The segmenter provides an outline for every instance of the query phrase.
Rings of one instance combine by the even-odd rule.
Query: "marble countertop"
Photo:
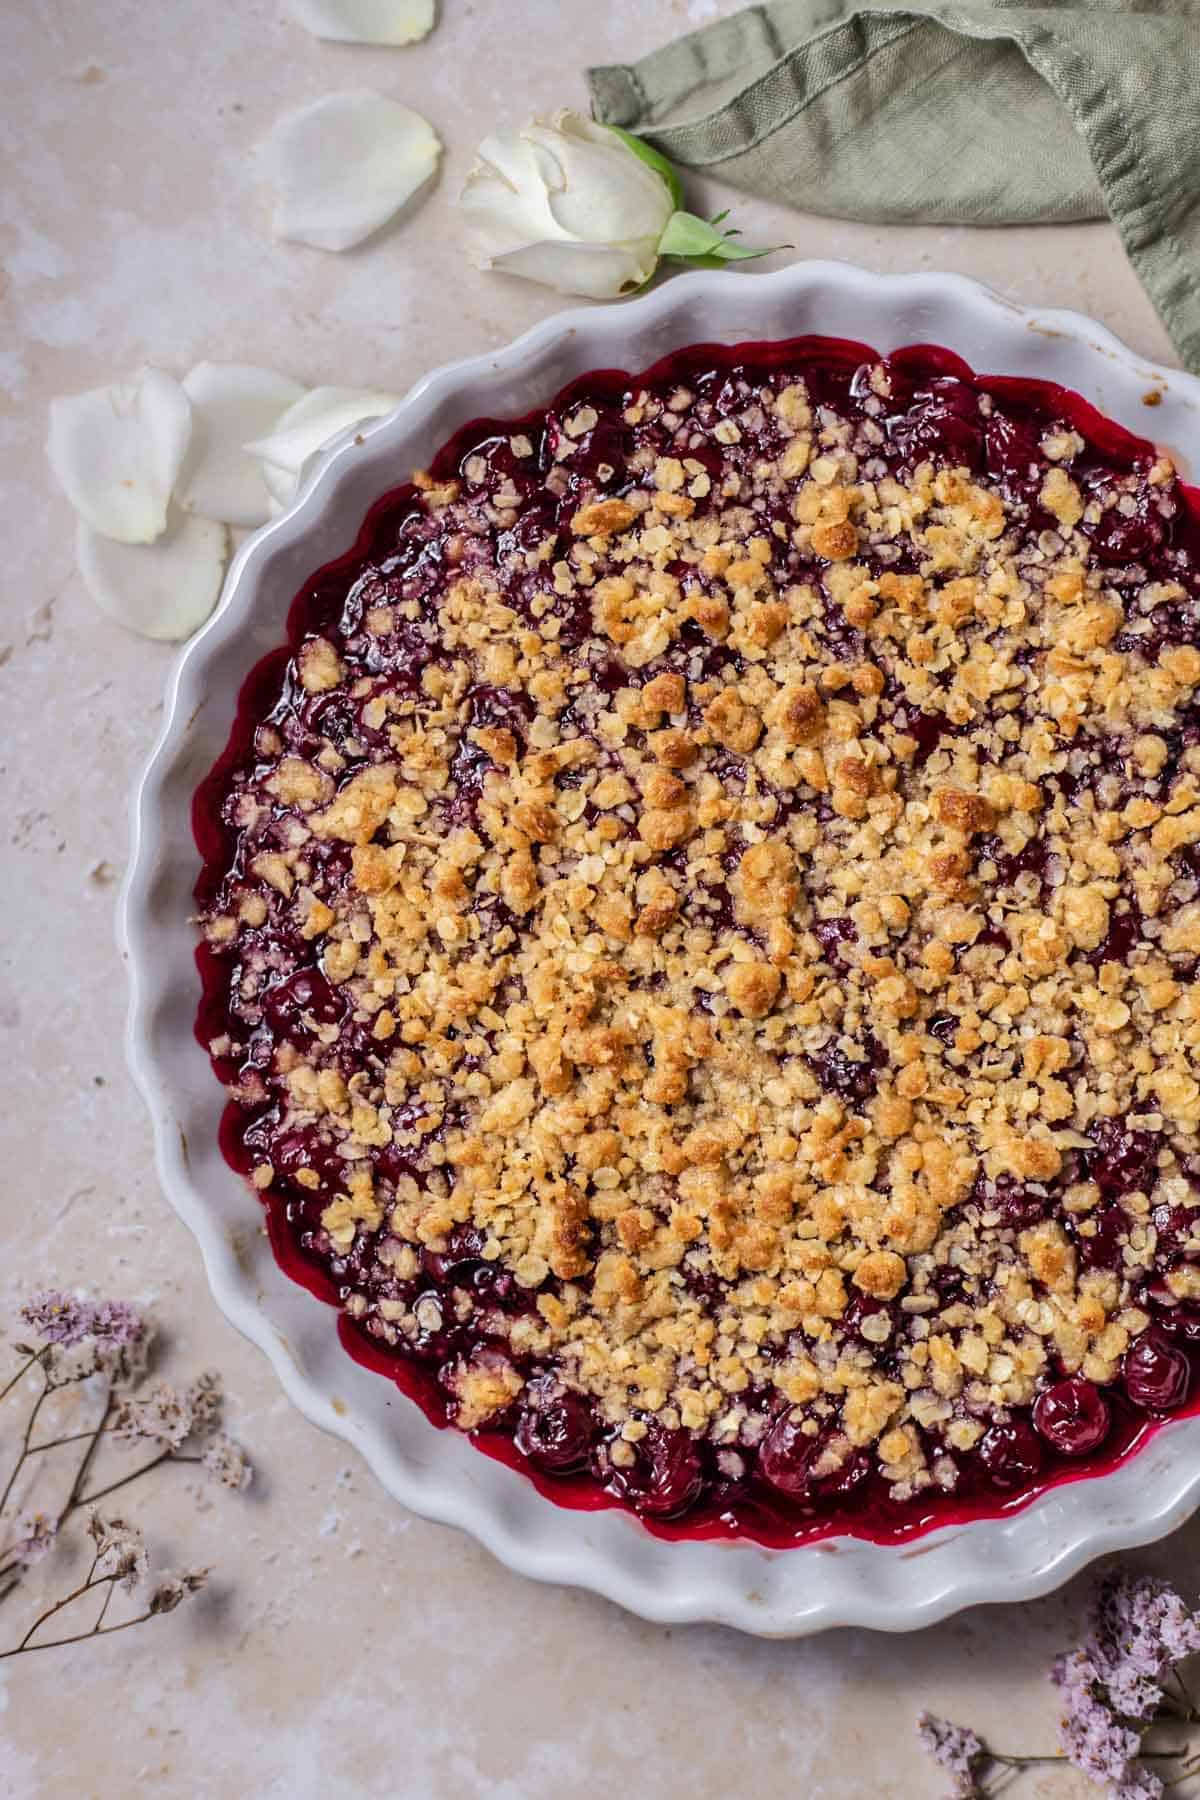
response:
[[[451,204],[477,139],[496,123],[583,99],[582,66],[636,56],[670,35],[734,9],[726,0],[610,0],[566,20],[562,0],[443,0],[443,22],[424,45],[394,52],[320,44],[285,19],[279,0],[146,6],[141,0],[48,0],[0,9],[0,490],[5,544],[0,673],[4,886],[9,917],[0,952],[0,1050],[8,1070],[0,1136],[7,1191],[0,1228],[0,1312],[11,1320],[23,1292],[51,1283],[129,1296],[154,1309],[169,1336],[167,1370],[220,1367],[231,1395],[230,1422],[259,1468],[251,1496],[207,1495],[182,1470],[160,1469],[136,1494],[156,1555],[214,1564],[212,1595],[116,1639],[19,1659],[0,1667],[0,1795],[222,1797],[429,1796],[436,1800],[555,1800],[603,1792],[900,1800],[943,1791],[915,1745],[912,1719],[923,1705],[970,1722],[1013,1751],[1052,1749],[1054,1705],[1044,1668],[1078,1616],[1082,1584],[1031,1606],[979,1610],[905,1640],[846,1631],[794,1644],[749,1641],[719,1629],[660,1630],[584,1594],[526,1584],[457,1533],[407,1516],[339,1444],[315,1432],[285,1401],[266,1362],[216,1312],[192,1241],[166,1205],[151,1167],[149,1126],[122,1063],[124,982],[112,935],[115,888],[127,856],[126,797],[158,726],[170,649],[128,637],[93,609],[73,571],[72,519],[42,459],[46,401],[152,360],[181,374],[200,357],[272,363],[302,380],[403,388],[434,363],[506,340],[560,304],[550,292],[469,269]],[[271,242],[249,153],[280,111],[322,92],[366,84],[418,105],[448,146],[439,185],[417,214],[343,258]],[[1020,300],[1081,308],[1153,358],[1173,356],[1109,226],[993,231],[890,229],[834,223],[733,197],[748,235],[885,269],[949,268],[982,278]],[[1194,1584],[1199,1526],[1137,1559]],[[1081,1800],[1087,1785],[1056,1768],[1024,1776],[1016,1793]]]

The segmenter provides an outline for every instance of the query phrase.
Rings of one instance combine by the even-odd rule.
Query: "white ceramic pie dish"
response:
[[[1080,391],[1106,415],[1168,447],[1192,480],[1200,468],[1200,380],[1141,360],[1098,325],[1069,311],[1029,312],[961,276],[878,276],[841,264],[808,261],[771,275],[689,274],[623,306],[564,312],[501,351],[444,367],[417,383],[397,410],[325,454],[292,508],[241,546],[214,617],[182,652],[170,678],[163,732],[133,802],[133,854],[119,912],[131,984],[129,1063],[152,1115],[158,1171],[170,1201],[198,1240],[215,1297],[228,1318],[269,1355],[289,1396],[309,1419],[355,1446],[391,1493],[422,1515],[466,1529],[513,1569],[539,1579],[581,1585],[657,1622],[716,1621],[762,1635],[791,1637],[846,1623],[890,1630],[914,1629],[977,1602],[1024,1599],[1048,1591],[1099,1554],[1154,1540],[1177,1527],[1200,1502],[1200,1417],[1167,1424],[1143,1451],[1114,1473],[1061,1486],[1008,1517],[943,1528],[903,1547],[842,1538],[774,1552],[748,1542],[661,1541],[621,1510],[568,1511],[543,1498],[523,1476],[478,1452],[457,1432],[436,1429],[391,1383],[354,1363],[338,1343],[332,1311],[281,1272],[267,1244],[259,1202],[223,1160],[217,1139],[224,1096],[192,1031],[199,991],[189,917],[199,861],[190,826],[191,795],[226,743],[243,677],[263,654],[284,641],[287,608],[306,576],[351,545],[370,503],[427,459],[458,426],[479,415],[515,416],[546,404],[565,382],[592,368],[640,369],[686,343],[779,338],[814,332],[860,339],[883,351],[922,340],[948,346],[981,372],[1048,378]]]

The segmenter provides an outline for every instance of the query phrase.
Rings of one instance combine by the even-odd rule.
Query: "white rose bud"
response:
[[[477,237],[483,266],[541,282],[563,292],[599,299],[616,298],[641,286],[654,273],[664,232],[678,201],[665,176],[647,162],[615,131],[565,109],[548,120],[536,120],[517,133],[484,140],[460,201]]]

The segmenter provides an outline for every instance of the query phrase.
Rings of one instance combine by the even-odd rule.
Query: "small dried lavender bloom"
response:
[[[58,1290],[46,1290],[32,1296],[21,1309],[21,1318],[53,1349],[45,1370],[52,1386],[61,1387],[79,1382],[102,1370],[114,1379],[132,1381],[144,1372],[152,1331],[133,1304],[125,1301],[87,1301]]]
[[[248,1487],[252,1479],[253,1470],[244,1450],[235,1442],[222,1433],[210,1438],[203,1451],[201,1460],[206,1471],[219,1483],[236,1491],[241,1491]]]
[[[149,1439],[170,1450],[177,1450],[192,1433],[194,1426],[193,1415],[188,1396],[166,1383],[159,1383],[146,1395],[124,1397],[119,1405],[113,1427],[115,1438],[128,1443]]]
[[[93,1335],[97,1343],[103,1364],[114,1378],[130,1382],[138,1380],[146,1369],[153,1328],[130,1302],[123,1301],[103,1301],[96,1306],[93,1327]]]
[[[1091,1603],[1086,1648],[1114,1711],[1132,1720],[1150,1720],[1161,1706],[1164,1682],[1173,1663],[1200,1649],[1200,1615],[1191,1612],[1179,1594],[1166,1582],[1153,1577],[1114,1570],[1101,1577]]]
[[[1160,1778],[1139,1765],[1129,1773],[1119,1786],[1112,1790],[1112,1800],[1160,1800],[1166,1790]]]
[[[201,1374],[186,1390],[185,1399],[192,1416],[192,1436],[206,1436],[219,1425],[223,1400],[223,1390],[221,1378],[216,1372],[208,1371]]]
[[[60,1389],[86,1381],[102,1369],[98,1349],[93,1339],[87,1338],[80,1342],[65,1344],[57,1343],[49,1346],[43,1356],[42,1367],[48,1386],[52,1389]]]
[[[100,1340],[118,1348],[127,1347],[138,1341],[146,1334],[147,1326],[141,1314],[130,1302],[109,1300],[98,1303],[95,1309],[92,1327],[93,1334]]]
[[[923,1711],[917,1719],[917,1734],[922,1747],[934,1761],[951,1775],[954,1781],[948,1800],[976,1800],[980,1793],[976,1777],[979,1767],[990,1755],[983,1741],[971,1730]]]
[[[147,1571],[148,1560],[141,1529],[119,1517],[106,1518],[94,1511],[90,1516],[88,1530],[97,1545],[97,1574],[100,1578],[113,1580],[131,1592]]]
[[[19,1564],[29,1566],[41,1560],[54,1545],[58,1528],[57,1521],[42,1513],[23,1515],[17,1525],[19,1537],[8,1553]]]
[[[92,1334],[97,1310],[92,1303],[58,1290],[45,1290],[31,1296],[20,1308],[20,1317],[45,1343],[71,1345],[81,1342]]]
[[[207,1568],[186,1570],[162,1576],[151,1593],[148,1603],[148,1610],[152,1615],[171,1612],[187,1598],[201,1590],[206,1584],[209,1572]]]
[[[1060,1743],[1069,1760],[1093,1781],[1108,1787],[1123,1800],[1155,1800],[1162,1792],[1161,1781],[1134,1765],[1141,1746],[1141,1733],[1116,1716],[1102,1696],[1097,1666],[1087,1650],[1076,1650],[1059,1655],[1052,1666],[1051,1680],[1063,1692],[1064,1712],[1059,1724]]]

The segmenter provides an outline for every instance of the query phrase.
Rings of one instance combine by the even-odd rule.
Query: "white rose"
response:
[[[664,233],[678,206],[678,190],[613,130],[565,109],[548,120],[536,120],[514,135],[485,139],[460,201],[477,234],[483,266],[538,281],[564,292],[600,299],[616,298],[642,285],[655,272]]]

